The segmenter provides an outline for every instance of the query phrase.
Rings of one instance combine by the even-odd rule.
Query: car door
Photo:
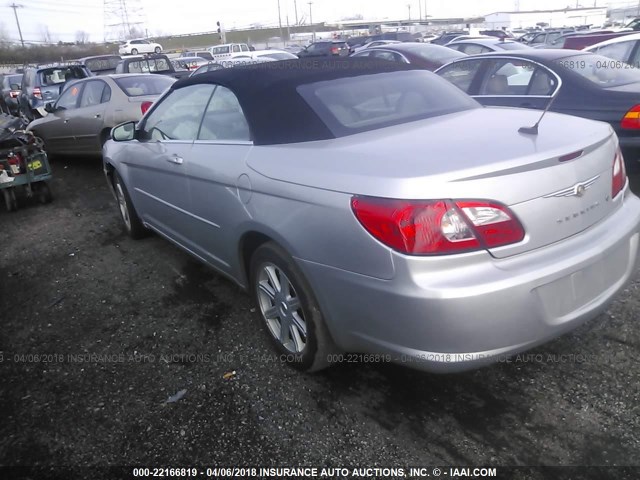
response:
[[[77,144],[78,151],[90,153],[100,153],[102,146],[101,135],[104,124],[104,119],[107,107],[107,103],[111,97],[111,89],[103,80],[91,80],[84,83],[84,87],[80,99],[79,106],[69,114],[72,127]]]
[[[48,114],[42,119],[42,123],[33,129],[42,137],[45,142],[46,148],[49,153],[75,153],[78,151],[71,122],[71,119],[78,105],[82,89],[82,84],[72,85],[64,91],[55,104],[54,111]]]
[[[218,85],[207,107],[197,139],[194,143],[189,165],[189,190],[191,197],[191,211],[198,220],[194,230],[194,246],[198,255],[220,270],[228,272],[233,258],[237,253],[236,248],[237,243],[231,240],[235,232],[234,228],[247,214],[243,199],[247,199],[251,191],[243,190],[248,184],[249,180],[245,173],[246,169],[245,160],[252,146],[250,131],[241,107],[235,95],[229,89]]]
[[[559,78],[546,67],[531,61],[514,58],[492,58],[486,64],[476,91],[472,90],[470,94],[483,105],[544,109],[559,84]]]
[[[129,179],[129,192],[142,220],[164,236],[193,252],[192,241],[195,219],[190,210],[190,203],[188,177],[188,165],[192,155],[193,142],[197,137],[204,111],[215,87],[209,84],[196,84],[172,91],[156,104],[140,126],[138,136],[141,140],[131,142],[130,152],[125,163],[126,173]]]

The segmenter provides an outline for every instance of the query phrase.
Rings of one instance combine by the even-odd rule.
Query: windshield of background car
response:
[[[124,77],[114,79],[117,85],[129,96],[158,95],[162,93],[170,87],[176,80],[170,77],[162,76],[122,76]]]
[[[626,63],[598,55],[592,54],[590,55],[579,55],[557,59],[555,63],[582,76],[594,84],[604,88],[613,87],[635,83],[640,83],[640,71]]]
[[[86,60],[85,65],[88,69],[92,71],[115,70],[117,66],[121,59],[117,55],[112,57],[106,57],[90,59]]]
[[[299,86],[297,91],[336,136],[341,136],[438,116],[481,107],[478,103],[448,82],[429,72],[418,70],[409,71],[389,72],[325,81]]]

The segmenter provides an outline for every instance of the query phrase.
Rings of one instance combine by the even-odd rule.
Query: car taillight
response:
[[[623,189],[626,183],[626,173],[623,156],[621,150],[618,148],[615,155],[613,163],[612,172],[612,198],[615,198]]]
[[[20,93],[20,91],[12,90],[9,93],[10,97],[13,98],[18,98]]]
[[[33,89],[33,93],[34,97],[42,99],[42,95],[41,90],[39,87],[34,87]]]
[[[366,197],[353,197],[351,201],[352,209],[356,217],[366,230],[379,241],[392,248],[403,253],[415,255],[434,255],[460,253],[487,248],[493,248],[519,242],[525,237],[524,229],[513,213],[505,206],[492,201],[476,200],[402,200]]]
[[[151,106],[152,106],[153,102],[147,101],[143,102],[142,102],[140,106],[141,107],[141,111],[143,115],[148,111]]]
[[[331,53],[334,54],[338,54],[339,52],[339,48],[337,47],[332,47],[331,49]]]
[[[640,129],[640,105],[635,105],[626,113],[621,121],[621,128],[626,129]]]

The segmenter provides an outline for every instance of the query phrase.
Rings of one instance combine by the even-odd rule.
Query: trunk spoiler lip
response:
[[[533,165],[524,165],[490,172],[472,176],[468,176],[452,180],[452,182],[457,182],[475,180],[520,173],[542,169],[563,163],[567,163],[566,161],[562,161],[561,158],[572,152],[568,152],[560,155],[556,155],[544,160],[537,162]],[[579,158],[596,150],[609,141],[614,136],[614,132],[612,130],[609,135],[602,139],[592,144],[582,148],[583,153]],[[570,150],[575,151],[575,149]]]

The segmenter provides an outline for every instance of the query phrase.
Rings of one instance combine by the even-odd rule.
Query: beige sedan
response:
[[[112,127],[122,122],[139,120],[157,97],[171,86],[175,79],[164,75],[142,74],[124,74],[85,78],[68,85],[55,103],[49,103],[44,107],[48,113],[44,118],[33,121],[27,128],[44,140],[47,153],[51,155],[60,154],[100,154]]]

